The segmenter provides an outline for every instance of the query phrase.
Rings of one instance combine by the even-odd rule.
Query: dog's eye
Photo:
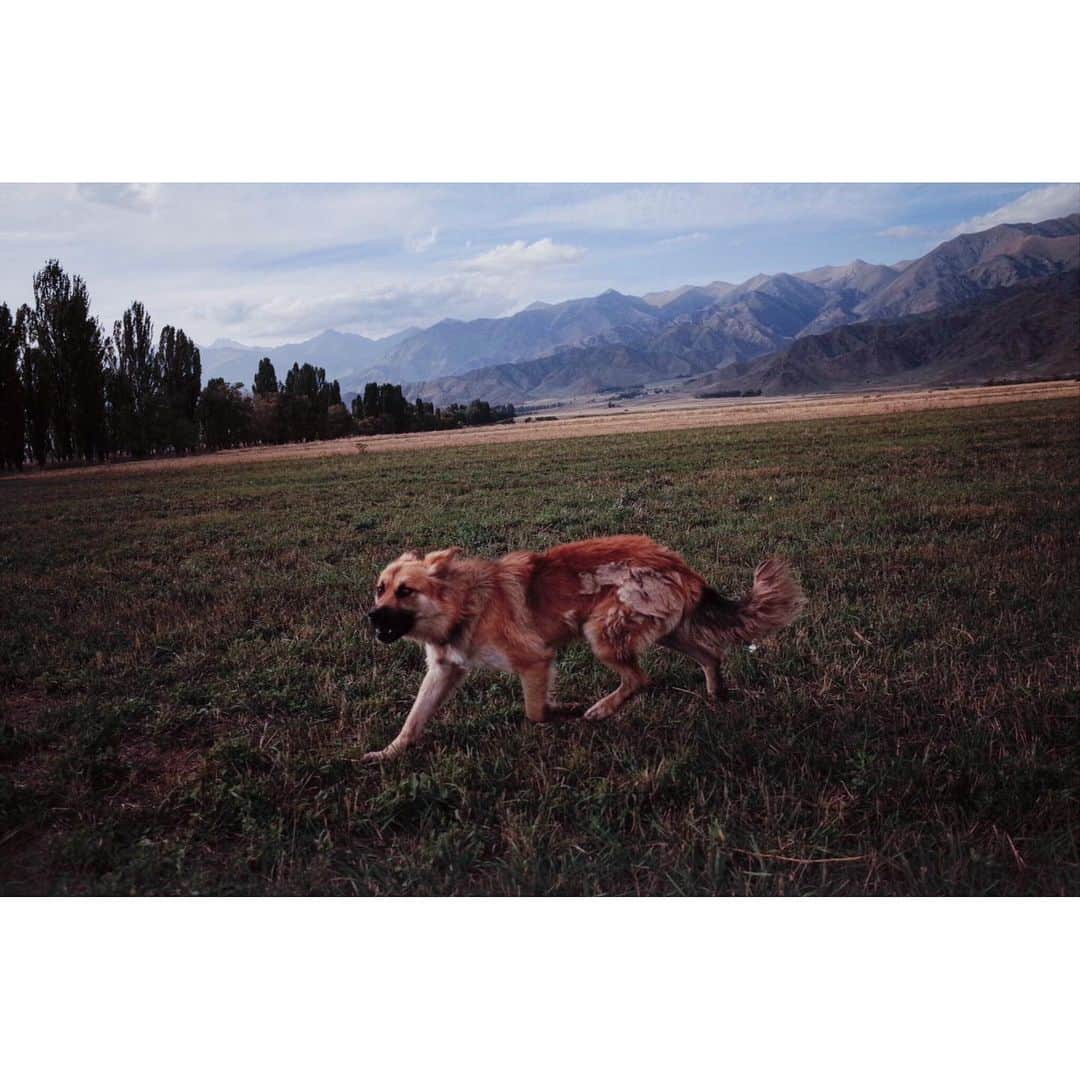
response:
[[[386,589],[386,585],[383,583],[378,583],[376,590],[376,595],[379,596],[383,595]]]
[[[399,598],[404,598],[414,593],[415,590],[403,584],[396,589],[396,596]]]

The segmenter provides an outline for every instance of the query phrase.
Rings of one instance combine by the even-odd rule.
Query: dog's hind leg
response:
[[[701,668],[705,676],[707,697],[713,702],[728,700],[728,691],[722,674],[720,650],[695,639],[690,632],[681,624],[670,634],[657,642],[662,646],[679,652],[694,660]]]
[[[588,622],[585,627],[585,635],[597,660],[620,676],[620,683],[616,690],[599,700],[585,712],[585,720],[607,719],[650,683],[648,677],[640,667],[639,658],[649,643],[648,637],[635,632],[636,628],[628,626],[614,627],[610,620]]]
[[[620,659],[613,653],[597,651],[594,647],[594,655],[605,666],[616,672],[620,677],[620,683],[616,690],[602,698],[586,711],[585,716],[586,720],[605,719],[612,715],[649,684],[649,678],[641,668],[636,657]]]
[[[599,567],[594,575],[597,584],[615,588],[594,607],[582,630],[597,660],[620,675],[620,686],[595,704],[585,713],[585,719],[602,719],[610,716],[650,683],[639,663],[648,647],[672,633],[684,618],[687,586],[677,573],[664,573],[648,567],[614,563]]]

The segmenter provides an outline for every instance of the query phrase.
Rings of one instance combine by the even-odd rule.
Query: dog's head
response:
[[[420,640],[434,640],[447,622],[445,584],[453,561],[462,549],[454,547],[424,555],[417,551],[406,552],[393,561],[380,574],[375,585],[375,605],[368,613],[379,642],[392,643],[405,635]]]

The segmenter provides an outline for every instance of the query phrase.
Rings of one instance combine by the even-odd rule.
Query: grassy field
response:
[[[10,894],[997,894],[1076,893],[1079,880],[1080,678],[1080,417],[1075,399],[923,413],[372,455],[0,483],[0,891]],[[795,564],[810,600],[807,615],[772,646],[731,657],[732,700],[715,710],[701,698],[700,671],[682,657],[657,650],[647,664],[658,685],[613,721],[532,727],[523,719],[518,682],[498,673],[475,673],[419,748],[389,766],[360,766],[360,755],[396,734],[423,672],[416,646],[377,646],[362,619],[376,568],[404,548],[460,545],[483,555],[627,530],[648,533],[680,550],[724,591],[741,592],[762,555],[780,551]],[[575,646],[561,664],[560,695],[588,703],[612,687],[611,675]]]

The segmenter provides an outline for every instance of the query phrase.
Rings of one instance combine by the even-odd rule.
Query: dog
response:
[[[727,696],[719,663],[726,647],[758,639],[790,625],[804,605],[804,596],[784,561],[771,557],[756,569],[751,592],[737,602],[723,597],[676,553],[645,536],[621,535],[563,544],[543,552],[517,551],[495,560],[465,557],[457,546],[425,554],[415,551],[404,552],[377,576],[374,607],[367,613],[379,642],[390,643],[404,637],[425,646],[428,669],[399,735],[383,749],[364,754],[363,762],[381,762],[396,757],[419,739],[427,723],[453,694],[470,668],[488,667],[516,674],[522,682],[526,718],[537,723],[576,715],[574,707],[557,704],[553,692],[556,653],[562,645],[583,635],[597,660],[620,676],[619,686],[584,712],[586,721],[609,718],[649,684],[639,661],[653,643],[685,653],[702,667],[710,701]]]

